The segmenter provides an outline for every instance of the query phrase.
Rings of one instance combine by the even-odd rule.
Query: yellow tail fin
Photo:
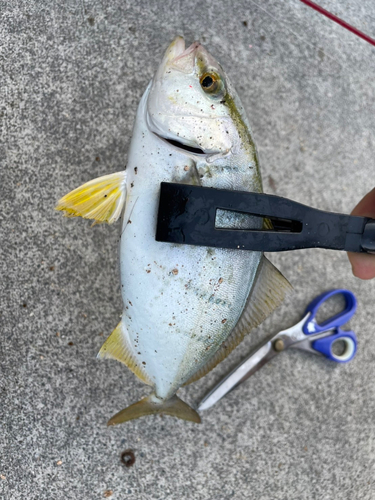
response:
[[[93,219],[97,222],[107,222],[110,224],[114,223],[120,216],[125,205],[126,191],[126,172],[124,171],[100,177],[88,182],[75,189],[60,199],[55,210],[64,211],[66,216],[70,217],[79,216],[88,219]]]
[[[108,426],[115,425],[144,416],[153,414],[162,413],[168,415],[174,416],[181,419],[197,423],[201,423],[201,419],[197,412],[175,395],[170,399],[163,402],[159,402],[155,395],[151,393],[151,395],[137,402],[122,410],[110,419],[107,424]]]

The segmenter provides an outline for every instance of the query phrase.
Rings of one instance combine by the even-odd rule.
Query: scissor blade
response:
[[[271,340],[252,353],[239,365],[216,385],[201,401],[198,406],[198,410],[206,410],[212,406],[243,381],[249,377],[276,355],[278,352],[273,349]]]

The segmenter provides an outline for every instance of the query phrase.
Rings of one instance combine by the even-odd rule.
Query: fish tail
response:
[[[115,415],[108,421],[107,426],[115,425],[138,418],[143,416],[162,413],[168,415],[174,416],[181,419],[198,423],[202,423],[198,413],[186,403],[182,401],[177,395],[166,401],[162,401],[157,398],[155,394],[151,394],[150,396],[146,397],[122,410]]]

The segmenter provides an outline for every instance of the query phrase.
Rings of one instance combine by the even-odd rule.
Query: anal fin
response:
[[[204,376],[228,356],[242,341],[247,334],[253,329],[262,323],[283,301],[288,292],[292,291],[292,286],[280,272],[264,255],[260,263],[254,285],[248,297],[245,307],[239,320],[227,339],[223,343],[218,350],[210,360],[187,381],[184,385],[188,385]]]
[[[59,200],[55,210],[64,211],[66,216],[71,217],[80,216],[87,219],[93,219],[97,222],[107,222],[110,224],[114,223],[120,216],[125,205],[126,191],[126,172],[123,171],[100,177],[84,184],[69,193]]]
[[[115,359],[126,365],[132,372],[136,374],[138,378],[148,385],[152,385],[152,381],[150,380],[142,366],[139,363],[139,361],[133,353],[131,348],[129,345],[123,330],[125,327],[121,321],[112,333],[104,343],[99,352],[97,357],[101,359]]]

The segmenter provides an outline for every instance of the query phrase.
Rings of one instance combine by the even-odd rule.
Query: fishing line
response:
[[[243,64],[248,65],[249,88],[243,88],[246,108],[253,110],[251,122],[255,122],[256,137],[261,153],[265,189],[282,189],[283,195],[290,196],[287,179],[283,170],[293,176],[293,183],[300,183],[304,198],[314,200],[315,204],[328,210],[345,211],[354,206],[354,199],[365,193],[368,186],[368,178],[373,168],[373,152],[372,131],[374,127],[375,67],[372,60],[375,55],[371,45],[364,44],[344,31],[348,24],[347,20],[361,28],[366,17],[342,15],[347,21],[334,25],[322,17],[316,16],[305,2],[291,2],[285,7],[278,2],[269,4],[260,0],[249,0],[245,11],[252,21],[252,30],[243,32]],[[342,196],[333,197],[337,205],[333,205],[327,189],[317,189],[308,177],[314,178],[318,185],[329,186]],[[357,28],[349,30],[353,35],[357,35]],[[370,24],[366,31],[372,32]]]
[[[248,1],[262,11],[277,23],[282,26],[286,28],[285,29],[291,33],[298,39],[315,50],[317,50],[317,46],[299,35],[293,30],[287,26],[285,20],[283,22],[276,17],[264,8],[258,4],[253,0],[248,0]],[[326,52],[325,53],[326,55],[335,62],[341,67],[342,67],[341,63],[336,59]]]

